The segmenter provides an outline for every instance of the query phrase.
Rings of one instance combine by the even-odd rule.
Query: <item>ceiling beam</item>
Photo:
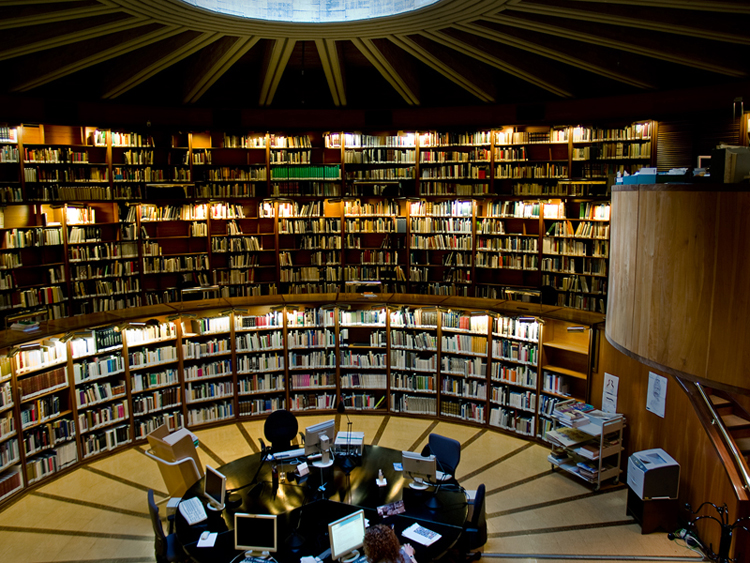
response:
[[[654,58],[681,65],[736,77],[742,77],[748,75],[745,71],[727,67],[716,63],[702,61],[689,57],[656,49],[643,47],[635,43],[627,42],[552,25],[515,17],[504,15],[486,16],[485,20],[508,26],[529,30],[604,47],[616,49],[650,58]]]
[[[468,79],[459,69],[460,67],[456,64],[449,63],[445,58],[436,56],[425,48],[406,36],[389,36],[388,39],[419,60],[481,100],[490,103],[495,101],[494,97]]]
[[[507,62],[491,55],[483,50],[442,32],[421,32],[425,37],[465,54],[486,64],[492,66],[561,97],[572,97],[571,93]]]
[[[419,100],[415,92],[415,86],[411,84],[412,80],[405,74],[399,71],[400,67],[403,71],[403,65],[392,56],[387,55],[373,40],[360,38],[353,38],[352,41],[355,46],[393,87],[409,105],[419,105]]]
[[[722,42],[750,45],[750,34],[739,35],[730,33],[725,30],[713,30],[701,27],[695,27],[679,25],[673,21],[660,21],[643,17],[628,17],[618,14],[610,14],[588,10],[578,10],[566,7],[528,2],[516,2],[507,8],[511,10],[538,15],[555,17],[622,27],[629,27],[641,30],[647,30],[670,34],[676,34]]]
[[[61,66],[52,71],[34,78],[13,88],[12,91],[24,92],[99,63],[115,58],[186,31],[185,29],[174,26],[170,26],[152,32],[100,51],[69,64]]]
[[[6,49],[0,51],[0,60],[5,60],[21,56],[32,54],[40,51],[62,47],[71,44],[123,31],[150,24],[145,18],[140,17],[130,18],[88,28],[70,33],[60,35],[24,45],[15,46],[10,46]]]
[[[296,43],[295,39],[283,38],[285,39],[275,40],[273,46],[269,55],[264,63],[263,78],[259,103],[262,106],[267,106],[271,104],[283,74]]]
[[[324,72],[332,97],[335,106],[346,106],[347,104],[343,75],[343,69],[335,40],[327,39],[316,39],[315,43],[323,68]]]
[[[573,66],[592,73],[643,89],[652,89],[652,85],[616,72],[602,66],[591,63],[557,49],[546,47],[534,42],[518,38],[478,24],[458,24],[452,27],[459,30],[504,44]]]
[[[685,10],[746,14],[750,14],[750,3],[746,2],[737,3],[733,2],[704,0],[574,0],[580,2],[592,2],[600,4],[604,3],[609,4],[622,4],[630,6],[635,6],[653,8],[674,8]]]
[[[169,67],[203,49],[214,42],[221,37],[218,33],[202,33],[193,39],[182,45],[172,50],[164,50],[159,57],[149,64],[142,66],[139,71],[129,75],[123,80],[108,90],[103,96],[103,98],[112,99],[117,97]]]
[[[98,5],[52,11],[25,16],[4,19],[0,20],[0,29],[10,29],[20,27],[33,26],[53,23],[57,23],[80,18],[97,16],[121,13],[121,8],[114,6],[108,6]]]
[[[184,103],[194,103],[225,73],[261,39],[254,36],[252,37],[225,37],[220,39],[208,48],[204,49],[200,60],[192,66],[188,89],[184,99]]]

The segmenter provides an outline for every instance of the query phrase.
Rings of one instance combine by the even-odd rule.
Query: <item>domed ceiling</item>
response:
[[[225,108],[361,108],[438,107],[580,99],[709,85],[718,87],[747,82],[750,69],[750,3],[746,0],[434,0],[383,0],[373,3],[343,0],[0,0],[0,23],[3,39],[0,49],[0,94],[89,101],[112,100],[120,103]],[[354,7],[351,17],[339,12],[339,21],[292,21],[301,10],[334,12],[348,4]],[[388,17],[356,10],[371,3],[396,13]],[[242,11],[237,7],[247,4],[261,11]],[[213,5],[223,5],[229,13],[218,13]]]

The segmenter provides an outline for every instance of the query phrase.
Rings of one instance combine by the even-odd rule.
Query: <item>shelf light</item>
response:
[[[587,327],[581,326],[569,326],[571,327],[567,327],[567,331],[570,332],[584,332],[586,328]]]

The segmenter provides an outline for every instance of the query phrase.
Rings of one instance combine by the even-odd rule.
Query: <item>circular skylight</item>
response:
[[[357,21],[395,15],[415,10],[437,3],[440,0],[181,0],[185,3],[214,12],[251,19],[299,23],[323,23]]]

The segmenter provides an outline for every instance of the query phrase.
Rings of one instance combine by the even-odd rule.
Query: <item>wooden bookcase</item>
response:
[[[3,126],[0,140],[0,316],[11,323],[20,316],[49,318],[185,301],[184,289],[194,285],[217,286],[206,295],[228,297],[329,292],[410,293],[501,298],[513,291],[537,294],[560,306],[604,312],[607,284],[609,187],[616,173],[631,173],[656,161],[657,122],[644,121],[611,125],[512,126],[478,130],[349,132],[143,131],[43,124]],[[69,215],[78,209],[89,210],[91,218],[78,223]],[[108,265],[94,264],[101,255],[107,256]]]
[[[76,318],[76,328],[64,333],[36,336],[7,332],[17,343],[0,351],[0,483],[7,481],[11,492],[44,480],[67,467],[145,439],[148,433],[165,423],[171,429],[200,427],[263,416],[280,408],[301,411],[332,412],[340,400],[350,409],[366,412],[396,413],[454,420],[542,440],[550,425],[554,402],[573,398],[587,401],[593,326],[602,316],[592,315],[590,321],[579,325],[563,320],[480,308],[485,300],[469,300],[473,306],[445,304],[462,298],[405,296],[372,303],[354,294],[348,301],[331,294],[298,304],[288,303],[289,297],[264,296],[244,299],[244,306],[208,309],[199,301],[192,312],[186,302],[173,314],[165,313],[169,306],[134,308],[120,323],[101,324],[101,313]],[[569,386],[552,388],[547,380],[551,373]]]

